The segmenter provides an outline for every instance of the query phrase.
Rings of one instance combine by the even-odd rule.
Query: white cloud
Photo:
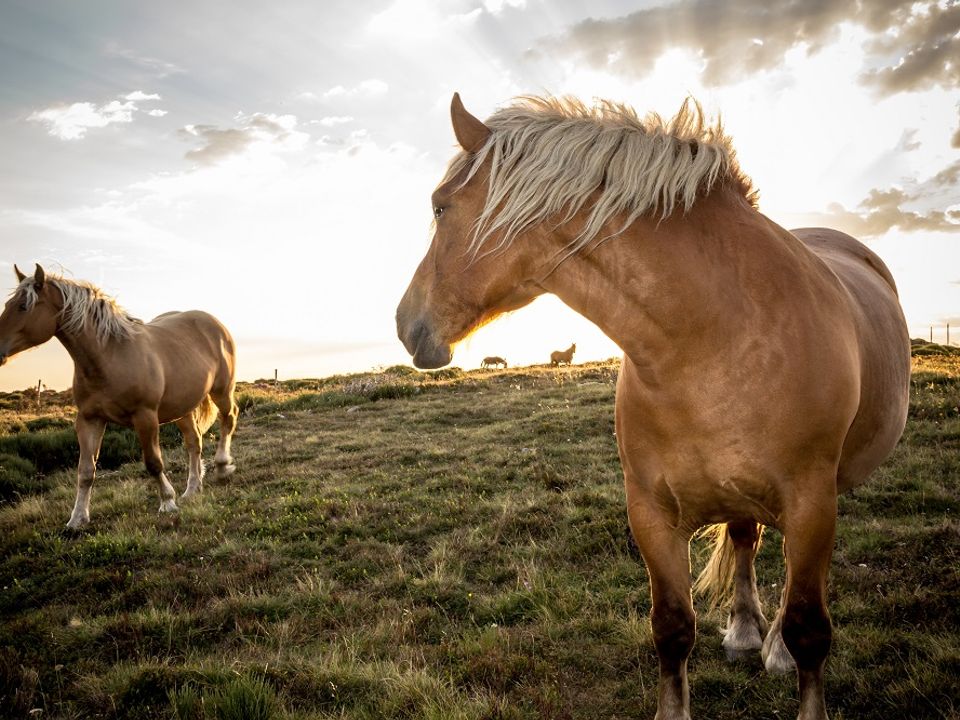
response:
[[[99,107],[89,102],[79,102],[68,105],[61,105],[34,112],[28,117],[28,121],[41,122],[47,126],[49,134],[63,140],[82,139],[89,128],[100,128],[115,123],[130,123],[137,106],[131,101],[124,102],[112,101]]]
[[[386,93],[389,88],[388,84],[382,80],[373,78],[362,81],[357,85],[350,88],[347,88],[342,85],[337,85],[324,92],[322,97],[325,99],[346,98],[354,98],[361,97],[366,98],[378,96]]]
[[[161,96],[157,94],[150,94],[137,90],[124,95],[119,99],[110,101],[99,106],[91,102],[78,102],[58,105],[33,112],[26,120],[41,123],[47,126],[49,134],[62,140],[76,140],[84,138],[89,128],[101,128],[111,124],[121,124],[132,123],[134,115],[139,109],[136,103],[140,101],[160,100]],[[157,117],[164,115],[166,111],[152,110],[147,113]]]
[[[322,118],[317,122],[324,127],[332,127],[338,125],[346,124],[351,122],[355,119],[351,116],[327,116]]]
[[[141,101],[160,100],[161,96],[158,94],[149,94],[139,90],[136,90],[124,96],[124,99],[131,101]]]

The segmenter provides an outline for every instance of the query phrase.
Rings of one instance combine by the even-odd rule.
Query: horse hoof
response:
[[[779,633],[772,639],[769,635],[765,642],[761,652],[762,657],[766,671],[773,675],[781,675],[790,673],[796,671],[796,663],[786,647]]]
[[[73,533],[77,533],[84,530],[89,524],[89,519],[72,519],[66,524],[65,529],[68,532]]]
[[[193,497],[200,494],[202,488],[187,488],[180,497],[182,501],[183,500],[189,500]]]
[[[179,509],[176,504],[175,500],[171,499],[169,500],[162,501],[158,511],[160,513],[173,513],[178,512]]]
[[[236,468],[235,464],[229,463],[224,464],[216,464],[216,477],[219,479],[224,479],[230,476],[235,472]]]

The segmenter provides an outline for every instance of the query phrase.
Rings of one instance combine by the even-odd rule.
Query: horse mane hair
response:
[[[487,199],[474,227],[474,235],[468,252],[476,259],[485,242],[497,231],[504,232],[496,246],[485,251],[484,255],[506,249],[518,234],[550,218],[559,226],[571,220],[582,208],[590,211],[582,231],[566,248],[563,260],[591,244],[614,217],[623,216],[623,224],[599,240],[598,244],[620,234],[639,217],[657,212],[663,220],[680,208],[687,213],[698,195],[705,195],[719,183],[731,184],[756,208],[759,196],[749,177],[740,170],[734,149],[719,120],[708,124],[698,101],[687,98],[676,115],[668,121],[653,112],[641,120],[631,106],[599,99],[592,107],[573,97],[524,97],[497,111],[484,123],[492,131],[485,145],[476,153],[460,152],[450,163],[444,182],[459,182],[458,188],[466,184],[489,157],[491,161]]]
[[[128,340],[144,322],[127,313],[114,299],[89,282],[73,280],[59,276],[46,275],[46,281],[59,290],[63,299],[63,306],[59,314],[61,330],[71,334],[80,333],[90,322],[99,342],[103,344],[112,339]],[[38,299],[33,277],[28,277],[20,283],[17,292],[22,293],[28,310],[32,309]]]

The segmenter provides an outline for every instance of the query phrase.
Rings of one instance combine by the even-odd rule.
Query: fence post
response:
[[[950,344],[950,325],[948,322],[946,325],[946,345],[949,346]]]
[[[39,378],[37,388],[37,409],[39,413],[41,406],[41,395],[42,379]]]
[[[275,369],[274,375],[274,379],[275,385],[278,381],[278,371],[279,370]]]
[[[930,343],[933,343],[933,326],[930,326]]]

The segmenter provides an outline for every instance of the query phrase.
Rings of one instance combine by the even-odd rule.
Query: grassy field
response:
[[[63,531],[74,497],[73,467],[37,473],[37,442],[68,456],[70,407],[52,397],[38,413],[28,395],[8,396],[0,425],[0,478],[8,488],[0,503],[0,716],[55,718],[290,718],[577,719],[654,717],[657,666],[648,623],[650,604],[646,573],[628,541],[621,476],[613,433],[614,362],[569,367],[421,374],[407,368],[314,381],[245,385],[239,390],[243,412],[235,445],[239,472],[226,484],[208,480],[203,497],[184,504],[178,518],[157,517],[155,492],[118,434],[114,469],[101,472],[94,490],[91,529],[76,536]],[[915,361],[911,415],[904,439],[869,485],[842,499],[830,594],[836,640],[827,671],[828,704],[835,719],[960,718],[960,357],[921,352]],[[793,718],[797,712],[794,677],[767,677],[758,661],[730,666],[723,659],[719,630],[725,618],[700,604],[698,641],[691,660],[692,708],[696,718]],[[758,561],[759,588],[769,617],[773,615],[783,573],[779,535],[768,530]],[[168,473],[182,492],[187,465],[174,435],[166,437]]]

